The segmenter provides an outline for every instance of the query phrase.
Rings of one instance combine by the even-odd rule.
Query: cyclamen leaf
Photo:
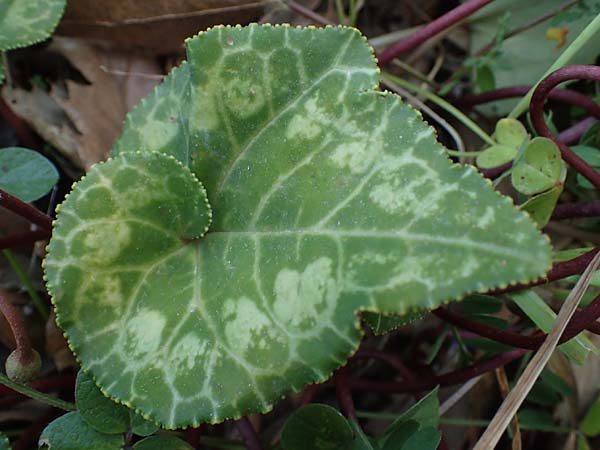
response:
[[[528,217],[495,191],[473,168],[452,165],[430,127],[394,94],[378,92],[378,70],[370,47],[357,31],[349,28],[301,29],[253,25],[248,27],[218,27],[187,41],[188,62],[174,73],[131,115],[111,161],[95,166],[61,206],[45,265],[48,287],[53,297],[59,323],[86,371],[92,374],[103,392],[168,428],[212,422],[270,409],[281,396],[325,379],[355,351],[361,339],[358,311],[399,314],[432,308],[468,293],[540,277],[550,266],[550,246]],[[206,237],[198,238],[207,223],[201,209],[203,191],[184,165],[205,185],[215,218]],[[148,139],[161,117],[179,125],[157,144]],[[181,75],[184,85],[189,78],[189,97],[175,79]],[[181,189],[170,189],[174,177],[180,177]],[[189,152],[176,149],[180,142],[189,142]],[[176,156],[183,166],[159,152]],[[193,234],[186,230],[200,221]],[[165,169],[148,172],[156,164]],[[153,111],[145,121],[142,112]]]
[[[66,0],[2,0],[0,3],[0,51],[4,51],[20,47],[28,46],[47,39],[52,34],[62,15],[66,4]]]

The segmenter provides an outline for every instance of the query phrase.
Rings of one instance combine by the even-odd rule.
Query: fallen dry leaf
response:
[[[94,0],[76,0],[68,3],[66,11],[58,29],[58,34],[94,39],[106,40],[130,46],[139,46],[165,53],[182,52],[184,39],[217,24],[232,24],[245,23],[258,20],[264,12],[264,8],[274,0],[105,0],[101,2]]]
[[[55,38],[47,51],[60,53],[77,69],[89,84],[74,81],[70,79],[50,81],[50,89],[46,90],[34,84],[31,90],[5,85],[2,90],[2,97],[15,113],[28,122],[43,138],[54,146],[77,167],[86,170],[94,163],[105,159],[120,131],[126,113],[160,81],[160,69],[153,56],[96,46],[77,39],[65,38]]]

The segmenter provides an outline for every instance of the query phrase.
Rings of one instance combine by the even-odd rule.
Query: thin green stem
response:
[[[471,152],[465,151],[449,150],[449,149],[445,152],[452,156],[463,157],[469,157],[473,158],[478,156],[483,152],[481,151],[473,151]]]
[[[346,21],[346,17],[343,2],[343,0],[336,0],[336,8],[338,16],[338,22],[343,25],[344,25]]]
[[[530,102],[532,96],[537,86],[548,74],[568,64],[571,60],[592,38],[600,29],[600,14],[593,19],[579,35],[563,52],[550,67],[545,72],[540,78],[539,80],[519,102],[511,112],[508,117],[512,118],[516,118],[526,111]]]
[[[0,373],[0,384],[2,384],[14,391],[41,402],[66,411],[72,411],[76,409],[76,407],[73,403],[67,402],[44,393],[40,392],[20,383],[17,383],[11,380],[4,374]]]
[[[37,309],[44,319],[47,320],[50,312],[48,307],[44,301],[40,297],[34,287],[28,275],[21,266],[11,251],[5,248],[2,252],[15,272],[20,281],[27,291]]]
[[[349,0],[349,25],[353,27],[356,26],[357,16],[358,11],[357,10],[357,0]]]
[[[389,80],[406,89],[421,95],[437,105],[453,116],[485,142],[490,145],[496,145],[495,141],[471,119],[455,107],[445,100],[434,94],[424,89],[398,77],[384,72],[382,75],[383,78]]]

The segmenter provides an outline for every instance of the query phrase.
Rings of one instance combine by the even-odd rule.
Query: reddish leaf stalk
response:
[[[38,241],[50,238],[50,233],[46,230],[35,230],[33,231],[18,233],[4,237],[0,237],[0,250],[4,249],[11,248],[22,245],[28,245],[32,244],[37,241]]]
[[[372,391],[394,393],[402,393],[423,391],[430,390],[437,386],[445,387],[463,383],[471,379],[505,365],[514,360],[520,358],[529,350],[519,349],[497,355],[490,359],[479,361],[463,369],[453,371],[430,378],[407,381],[396,382],[374,381],[359,379],[349,381],[353,390]]]
[[[250,420],[246,417],[242,417],[242,418],[236,421],[235,424],[238,431],[248,450],[262,450],[262,446],[260,442],[256,432]]]
[[[52,230],[52,219],[31,205],[13,196],[0,188],[0,206],[1,206],[30,221],[45,230],[50,231]]]
[[[357,418],[351,392],[347,370],[347,367],[342,367],[337,371],[334,379],[337,399],[343,414],[349,419],[357,422]]]
[[[588,65],[574,65],[559,69],[553,72],[541,81],[536,88],[532,96],[530,106],[530,112],[533,125],[539,135],[553,140],[557,145],[565,162],[589,180],[596,188],[600,189],[600,173],[590,166],[552,133],[545,122],[543,111],[545,101],[549,96],[554,87],[563,82],[576,79],[586,79],[600,81],[600,67]]]
[[[559,134],[558,139],[567,145],[570,145],[578,142],[581,137],[587,132],[589,128],[598,121],[593,117],[588,117],[577,123],[565,130]]]
[[[531,86],[521,85],[523,86],[511,86],[488,91],[480,94],[466,95],[457,100],[457,104],[464,106],[472,106],[509,98],[522,97],[529,92]],[[564,89],[555,89],[548,92],[547,98],[585,109],[591,115],[600,119],[600,105],[589,97],[581,93],[572,90]]]
[[[337,25],[335,23],[310,9],[292,0],[287,0],[283,3],[291,10],[309,19],[318,24],[325,25]]]
[[[581,203],[566,203],[558,204],[555,208],[552,215],[552,220],[559,220],[576,218],[600,216],[600,200],[596,200],[591,202]]]
[[[25,327],[21,313],[10,301],[7,297],[4,292],[0,291],[0,311],[6,319],[10,327],[14,337],[16,345],[16,350],[19,350],[25,353],[31,352],[31,343]]]
[[[378,57],[379,64],[383,66],[402,54],[419,46],[427,40],[466,18],[492,1],[493,0],[467,0],[467,1],[424,26],[411,35],[391,46],[382,52]]]

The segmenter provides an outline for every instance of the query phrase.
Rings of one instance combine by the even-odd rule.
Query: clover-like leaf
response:
[[[253,25],[248,27],[218,27],[187,41],[188,61],[131,114],[111,160],[92,169],[61,206],[45,264],[48,287],[53,297],[59,323],[86,371],[91,373],[103,392],[168,428],[196,425],[267,410],[284,394],[325,379],[355,351],[361,339],[358,311],[399,314],[432,308],[468,293],[540,277],[550,265],[550,247],[526,214],[518,211],[472,168],[453,165],[419,114],[393,94],[377,91],[378,72],[371,48],[357,31],[349,28],[301,29]],[[201,237],[209,220],[199,179],[205,186],[215,217],[208,233]]]
[[[547,190],[553,187],[563,176],[564,168],[564,164],[561,158],[560,152],[555,144],[550,139],[542,137],[536,137],[529,142],[520,161],[516,162],[511,173],[511,181],[514,187],[520,192],[526,195],[533,195]]]
[[[509,118],[502,118],[497,123],[495,129],[495,139],[499,144],[517,149],[523,144],[528,137],[527,131],[521,122],[515,119]]]
[[[476,162],[477,166],[483,169],[496,167],[506,163],[512,160],[516,157],[519,148],[496,144],[487,148],[477,155]]]
[[[59,177],[58,171],[50,161],[38,152],[29,149],[17,147],[0,148],[0,188],[17,197],[27,202],[34,201],[47,194],[57,182]]]
[[[123,435],[112,435],[100,433],[88,425],[82,418],[79,412],[75,411],[66,414],[52,421],[43,431],[39,439],[39,446],[53,450],[121,450],[124,443]]]
[[[129,410],[122,405],[117,404],[105,396],[104,396],[91,377],[80,371],[77,377],[75,391],[77,407],[84,421],[99,432],[110,434],[115,434],[124,433],[129,428],[130,424]]]
[[[66,0],[2,0],[0,3],[0,51],[3,51],[30,45],[44,40],[50,36],[54,30],[64,10],[66,4]]]

